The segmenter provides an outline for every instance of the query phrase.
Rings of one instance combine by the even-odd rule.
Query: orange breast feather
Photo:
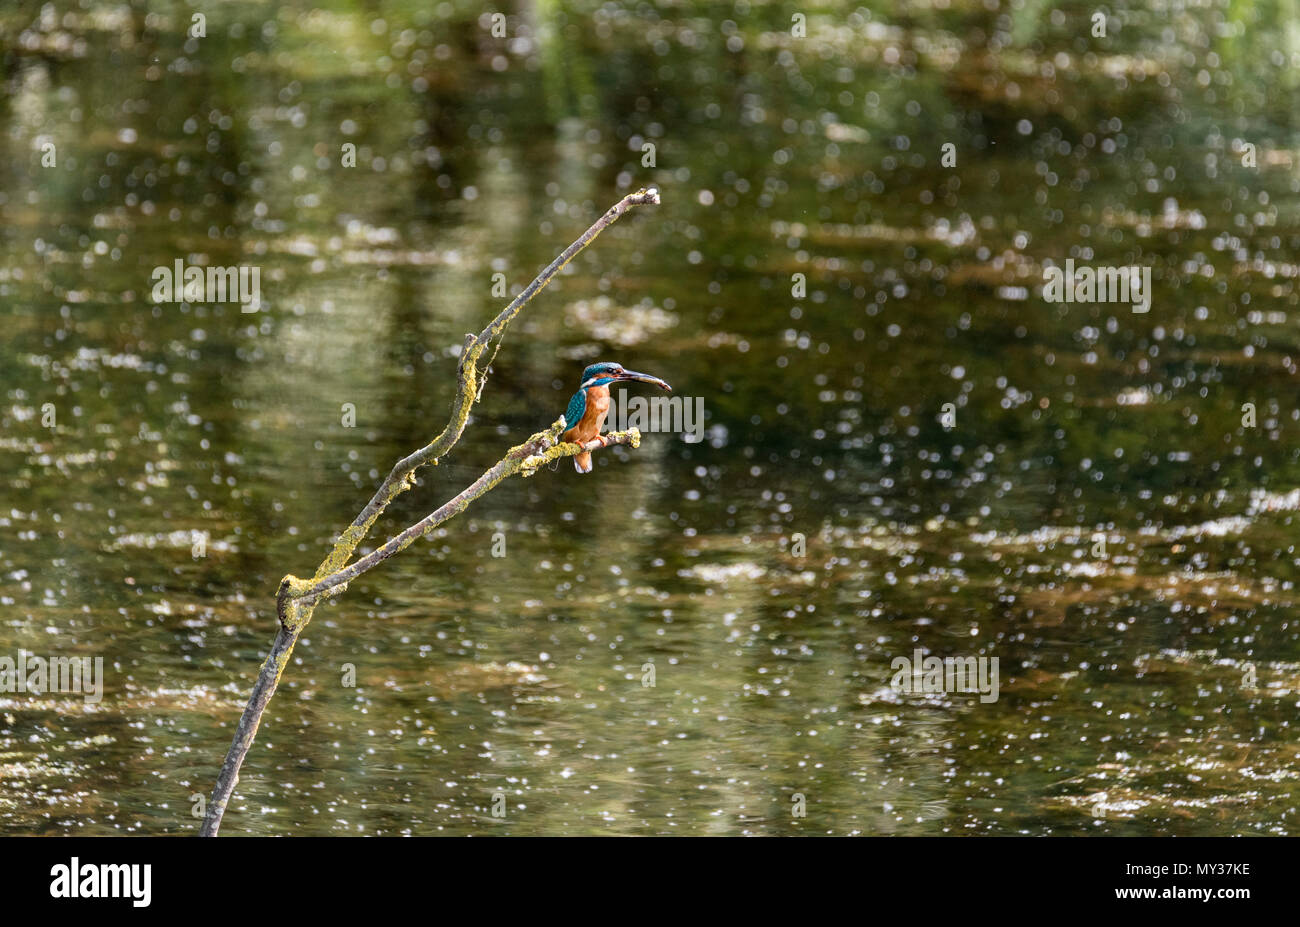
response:
[[[584,443],[591,441],[601,433],[610,406],[609,389],[604,386],[594,386],[586,389],[586,406],[583,416],[578,423],[564,433],[563,440]]]

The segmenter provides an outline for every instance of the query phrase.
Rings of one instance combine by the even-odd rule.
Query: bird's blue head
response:
[[[586,389],[592,386],[606,386],[614,381],[625,380],[632,380],[649,383],[658,386],[663,389],[671,391],[669,384],[659,378],[650,375],[627,370],[620,364],[615,362],[600,362],[589,366],[583,371],[580,389]]]

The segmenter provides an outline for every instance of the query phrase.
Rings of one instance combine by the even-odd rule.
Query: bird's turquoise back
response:
[[[575,427],[582,418],[586,409],[586,390],[580,389],[571,399],[565,412],[566,430]]]

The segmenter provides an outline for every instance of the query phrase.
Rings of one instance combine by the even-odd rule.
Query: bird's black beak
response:
[[[650,384],[657,386],[667,391],[671,391],[671,386],[665,381],[659,378],[646,374],[633,371],[624,370],[621,374],[616,375],[615,379],[620,380],[633,380]]]

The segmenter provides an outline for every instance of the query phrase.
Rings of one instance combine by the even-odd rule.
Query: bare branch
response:
[[[347,565],[358,545],[394,498],[411,487],[418,468],[436,462],[460,440],[473,405],[480,396],[492,357],[481,371],[478,364],[487,346],[500,337],[516,315],[593,239],[634,206],[660,203],[658,192],[650,187],[624,197],[571,244],[477,335],[467,335],[457,366],[456,389],[447,426],[429,444],[399,461],[350,526],[336,540],[332,549],[309,581],[289,574],[282,579],[276,597],[279,626],[273,647],[262,667],[239,722],[200,829],[200,836],[216,836],[244,759],[253,742],[261,720],[301,632],[307,626],[320,599],[341,593],[352,579],[373,568],[462,511],[472,502],[512,475],[530,476],[547,463],[613,444],[639,446],[639,430],[611,433],[586,444],[557,441],[565,426],[563,418],[511,450],[461,493],[369,554]]]

